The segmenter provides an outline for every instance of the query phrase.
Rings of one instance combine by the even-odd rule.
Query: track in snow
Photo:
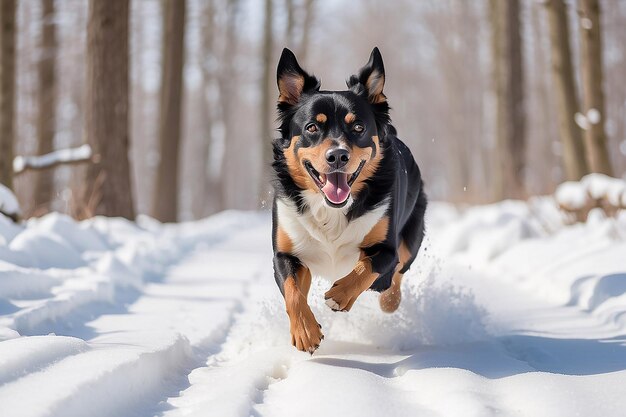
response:
[[[444,254],[436,245],[423,252],[406,280],[401,311],[393,316],[380,313],[375,294],[365,293],[349,314],[331,312],[322,301],[327,282],[314,281],[309,302],[323,327],[327,339],[312,357],[290,347],[285,309],[272,277],[269,219],[265,216],[232,216],[215,220],[206,232],[201,230],[166,262],[172,266],[139,287],[115,287],[113,304],[102,301],[110,281],[94,275],[83,290],[47,271],[39,276],[25,269],[22,283],[12,269],[13,289],[22,284],[32,299],[15,299],[0,309],[0,324],[7,323],[24,334],[43,335],[55,331],[58,336],[25,337],[0,342],[0,413],[13,416],[180,416],[259,417],[344,415],[349,416],[411,415],[438,416],[515,416],[624,415],[622,388],[626,380],[624,301],[626,292],[619,271],[626,271],[625,261],[619,257],[626,245],[616,233],[597,234],[597,229],[571,228],[559,236],[511,243],[511,251],[488,250],[489,258],[472,256],[471,238],[461,254]],[[57,321],[46,320],[42,312],[55,312]],[[112,266],[104,271],[121,274],[125,269]],[[163,238],[159,243],[167,247],[174,241]],[[65,293],[62,284],[74,291]],[[479,230],[490,230],[482,223]]]

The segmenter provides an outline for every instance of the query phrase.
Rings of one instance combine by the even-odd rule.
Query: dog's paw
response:
[[[291,343],[299,350],[313,354],[318,349],[321,342],[324,338],[321,325],[316,320],[311,310],[307,308],[302,310],[298,315],[290,320]]]
[[[331,288],[325,294],[326,303],[333,311],[349,311],[358,297],[362,292],[355,286],[353,280],[348,277],[345,277],[335,282]]]

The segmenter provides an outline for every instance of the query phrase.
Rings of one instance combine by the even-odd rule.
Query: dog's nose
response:
[[[332,168],[338,169],[344,167],[350,159],[350,155],[349,151],[343,148],[335,147],[337,148],[332,148],[327,151],[325,155],[328,163]]]

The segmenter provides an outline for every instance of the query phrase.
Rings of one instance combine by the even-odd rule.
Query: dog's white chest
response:
[[[315,195],[311,195],[306,197],[310,208],[305,214],[298,214],[294,204],[278,199],[277,204],[277,212],[279,225],[291,239],[293,246],[293,254],[299,258],[311,271],[313,275],[329,279],[334,281],[350,273],[359,259],[360,251],[359,247],[365,237],[382,217],[389,205],[385,204],[348,223],[345,213],[349,208],[335,209],[326,206],[323,199]]]

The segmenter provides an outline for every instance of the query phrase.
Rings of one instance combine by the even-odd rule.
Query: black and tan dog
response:
[[[273,142],[276,198],[273,207],[273,242],[275,279],[284,296],[290,321],[292,344],[302,351],[315,352],[323,338],[322,331],[307,302],[312,275],[327,278],[335,282],[325,295],[327,305],[335,311],[349,311],[361,293],[369,289],[380,292],[380,306],[384,312],[394,312],[398,307],[401,299],[400,286],[402,277],[416,257],[424,236],[424,215],[427,202],[419,169],[408,148],[396,135],[396,130],[390,123],[388,102],[383,92],[385,74],[380,51],[375,47],[367,64],[348,80],[348,91],[320,91],[320,81],[301,69],[292,51],[284,49],[278,65],[277,76],[279,92],[278,107],[281,137]]]

